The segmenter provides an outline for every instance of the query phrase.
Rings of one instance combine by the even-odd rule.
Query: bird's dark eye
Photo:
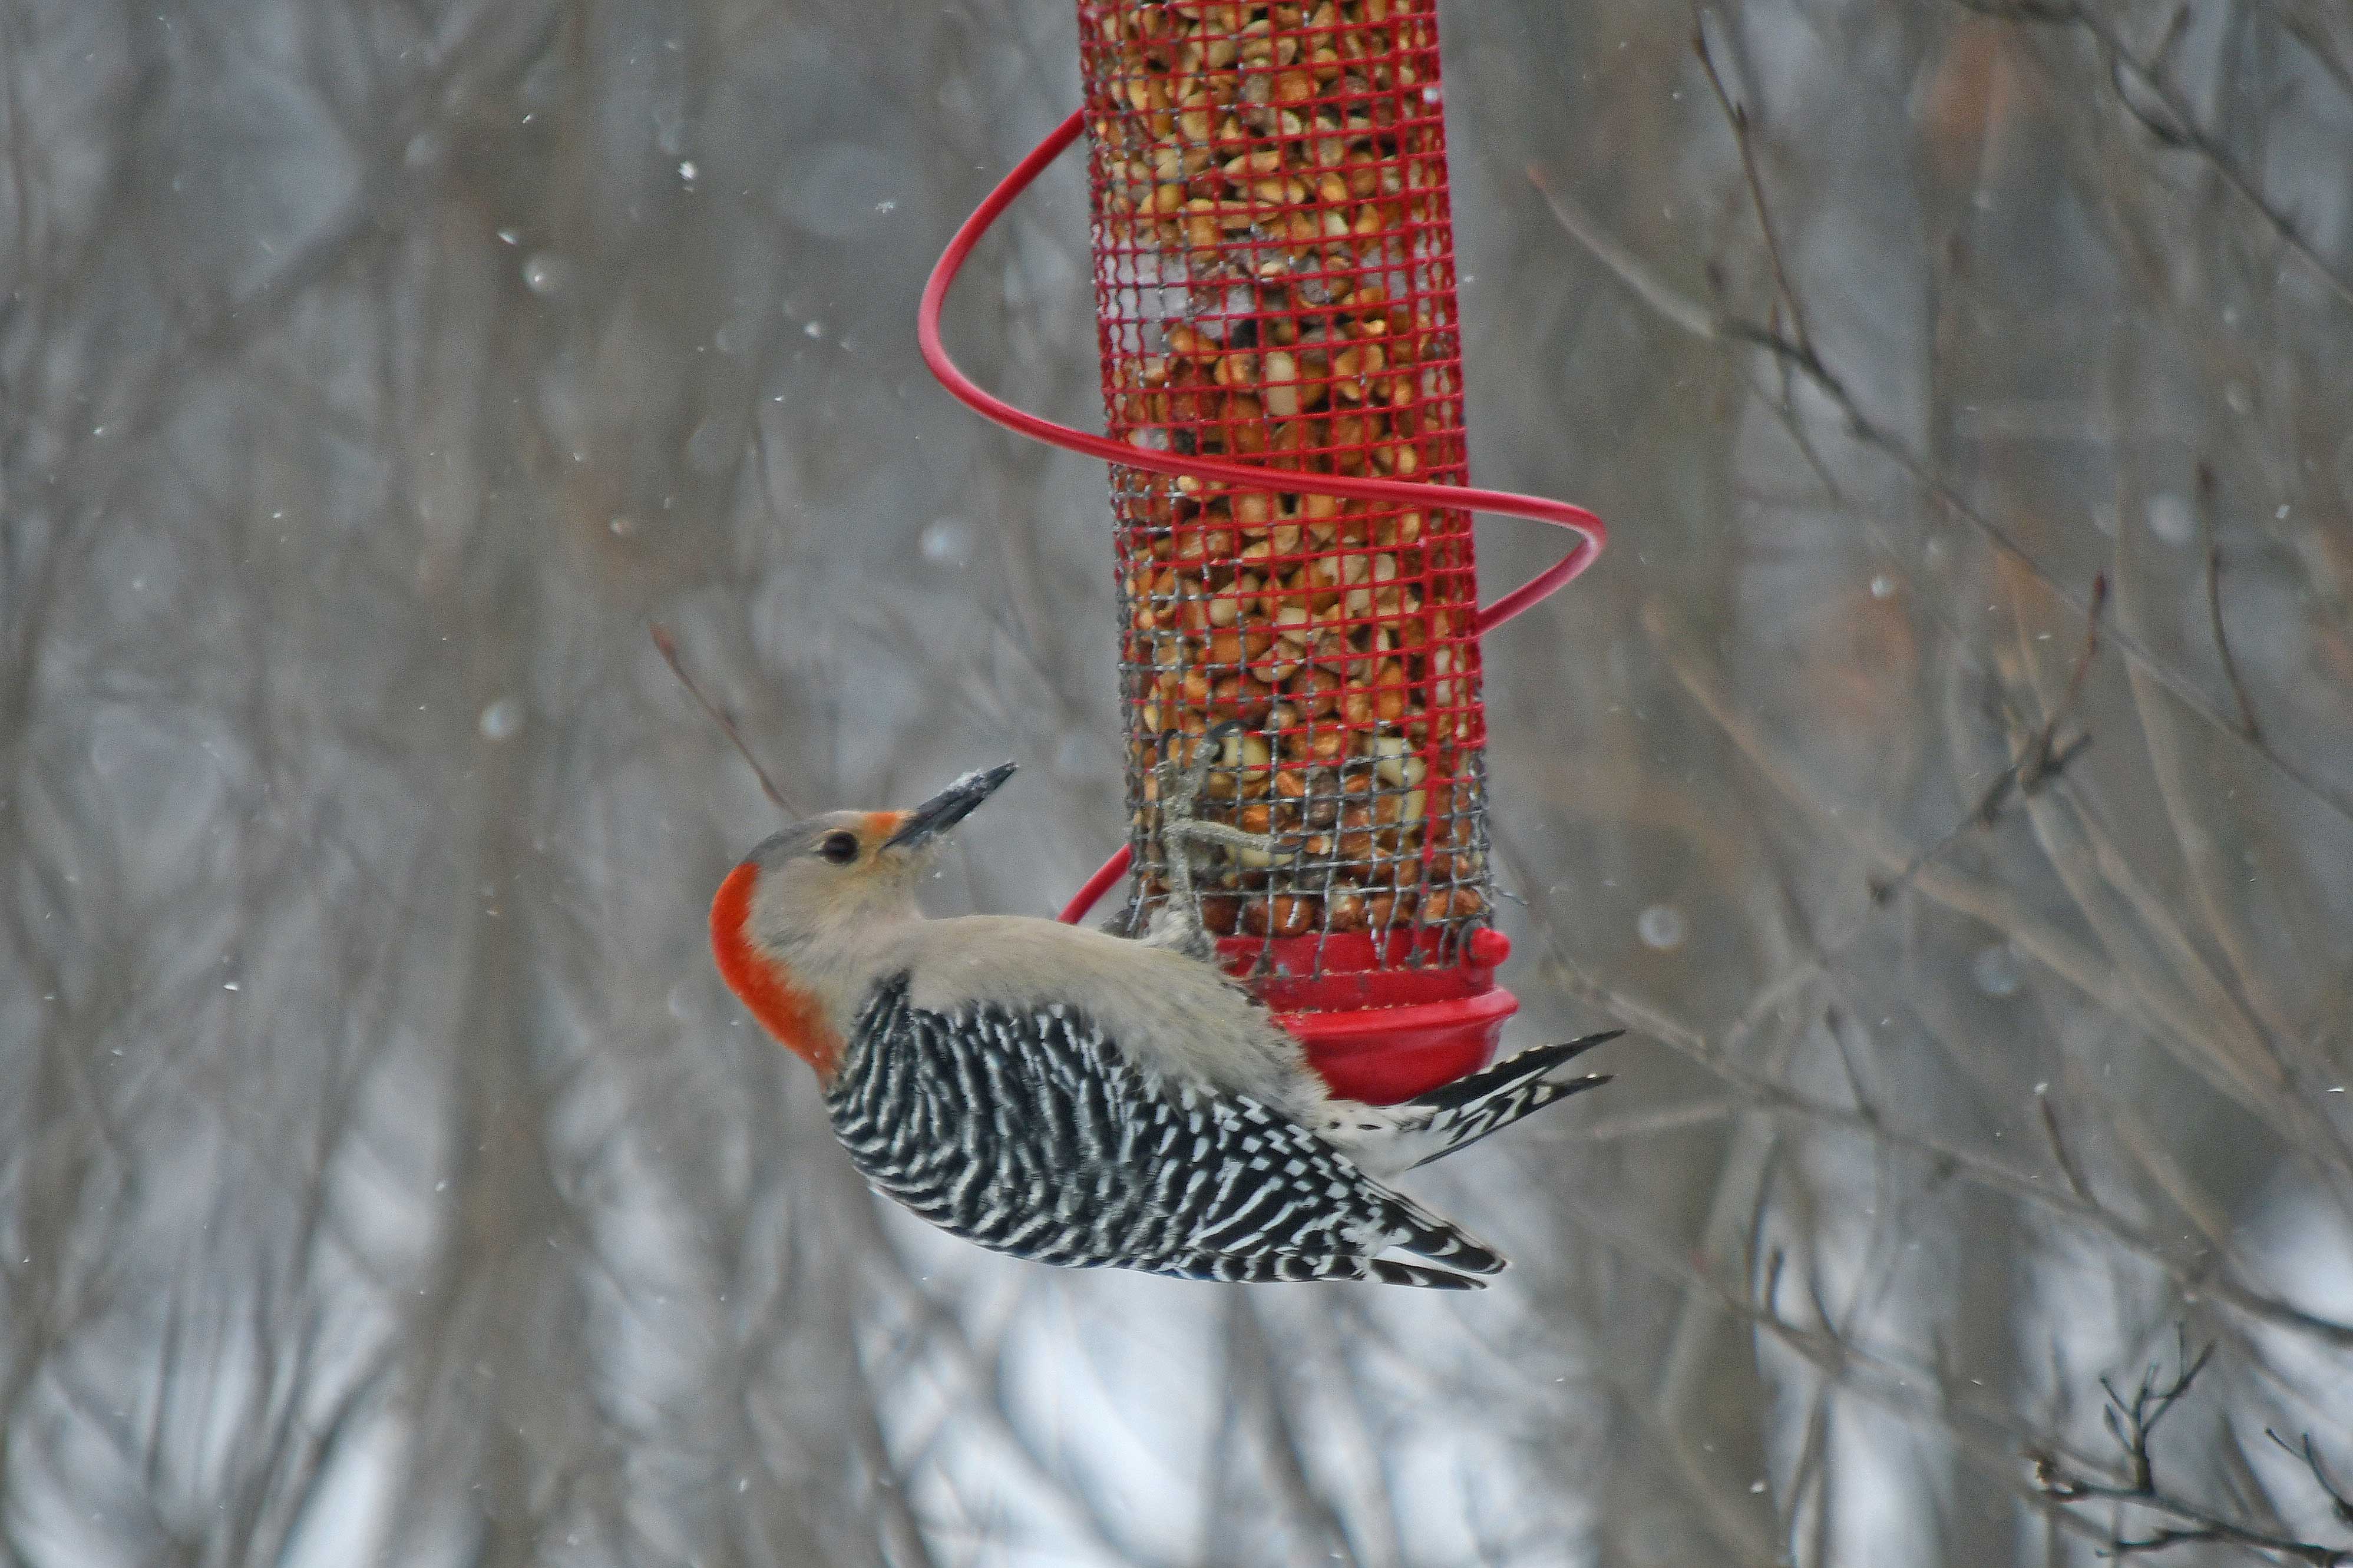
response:
[[[838,832],[828,835],[819,845],[819,854],[829,862],[838,865],[847,865],[858,858],[859,845],[855,836],[847,832]]]

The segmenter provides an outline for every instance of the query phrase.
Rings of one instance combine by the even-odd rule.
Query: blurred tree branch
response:
[[[2190,12],[2187,5],[2177,5],[2155,62],[2145,63],[2133,53],[2106,15],[2080,0],[1955,0],[1956,4],[1982,16],[2013,22],[2079,28],[2097,45],[2116,104],[2147,130],[2160,144],[2193,152],[2343,305],[2353,306],[2353,286],[2312,248],[2295,223],[2269,202],[2252,177],[2240,168],[2229,150],[2200,124],[2195,113],[2164,79],[2161,63]],[[2164,111],[2160,116],[2135,96],[2144,93]]]

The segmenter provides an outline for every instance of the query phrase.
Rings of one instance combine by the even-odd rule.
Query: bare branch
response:
[[[766,796],[791,818],[805,816],[788,801],[744,740],[733,717],[709,699],[687,670],[671,633],[659,623],[650,624],[650,637],[680,681],[718,727],[757,777]]]
[[[1776,288],[1778,307],[1788,313],[1791,339],[1807,358],[1818,364],[1799,296],[1792,284],[1775,230],[1752,140],[1750,119],[1746,105],[1734,99],[1720,73],[1708,39],[1707,17],[1701,0],[1692,0],[1694,25],[1692,47],[1702,66],[1713,93],[1732,131]]]
[[[2168,1376],[2155,1363],[2147,1367],[2131,1395],[2121,1394],[2110,1378],[2099,1379],[2106,1399],[2102,1421],[2120,1448],[2122,1479],[2094,1474],[2052,1449],[2031,1450],[2035,1483],[2046,1497],[2065,1504],[2093,1501],[2116,1504],[2166,1520],[2143,1533],[2128,1534],[2120,1527],[2110,1531],[2109,1551],[2117,1557],[2160,1552],[2175,1546],[2203,1542],[2234,1546],[2278,1560],[2307,1563],[2316,1568],[2339,1568],[2353,1561],[2353,1549],[2300,1540],[2221,1512],[2168,1489],[2160,1480],[2152,1444],[2158,1426],[2184,1398],[2214,1356],[2211,1343],[2191,1355],[2185,1330],[2180,1332],[2174,1372]],[[2303,1454],[2315,1475],[2335,1498],[2306,1436]],[[2267,1434],[2290,1453],[2296,1453],[2274,1434]]]
[[[2239,706],[2241,731],[2251,741],[2260,741],[2260,731],[2253,708],[2228,637],[2221,596],[2221,553],[2213,515],[2217,484],[2212,468],[2202,460],[2198,467],[2198,519],[2205,542],[2205,588],[2210,624],[2224,672]]]
[[[2191,109],[2161,77],[2161,62],[2144,64],[2128,49],[2108,18],[2077,0],[1956,0],[1957,4],[1984,16],[2022,23],[2077,26],[2094,39],[2109,68],[2110,84],[2119,106],[2164,143],[2194,153],[2242,200],[2335,297],[2353,307],[2353,286],[2314,250],[2290,218],[2276,209],[2225,147],[2202,125]],[[2124,86],[2126,79],[2159,103],[2167,117],[2160,120],[2137,102]]]
[[[1687,303],[1660,312],[1685,331],[1699,331],[1700,323],[1709,323],[1704,336],[1751,346],[1796,369],[1839,408],[1850,436],[1889,459],[1936,502],[1981,535],[2000,553],[2018,562],[2057,600],[2088,618],[2093,608],[2090,598],[2063,584],[2007,529],[1970,503],[1938,471],[1867,415],[1848,388],[1811,347],[1767,327],[1729,318],[1716,318]],[[2115,629],[2111,640],[2137,667],[2146,670],[2186,708],[2210,724],[2240,738],[2284,778],[2348,823],[2353,823],[2353,795],[2282,752],[2262,734],[2250,735],[2215,705],[2194,681],[2128,633]],[[1653,272],[1623,276],[1649,278],[1636,291],[1649,304],[1657,294],[1673,298]],[[1585,244],[1579,225],[1569,221],[1572,210],[1556,197],[1554,206],[1566,232]],[[1596,249],[1596,257],[1609,263],[1609,254]]]
[[[2077,734],[2063,747],[2057,744],[2058,728],[2073,715],[2097,647],[2100,615],[2107,595],[2106,577],[2102,574],[2094,578],[2084,643],[2062,700],[2055,706],[2026,751],[1999,773],[1959,823],[1915,858],[1894,878],[1871,883],[1872,900],[1883,906],[1912,883],[1921,870],[1971,830],[1992,827],[2013,795],[2029,799],[2055,779],[2092,742],[2088,731]]]

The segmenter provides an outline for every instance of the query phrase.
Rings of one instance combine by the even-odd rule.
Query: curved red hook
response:
[[[1436,506],[1522,518],[1569,529],[1579,535],[1578,542],[1563,559],[1480,610],[1477,626],[1482,633],[1522,613],[1590,567],[1607,542],[1607,525],[1587,510],[1549,499],[1463,486],[1309,473],[1156,451],[1068,427],[1013,406],[976,384],[948,357],[939,326],[948,294],[960,269],[988,227],[1085,129],[1084,110],[1073,112],[1009,173],[957,230],[926,281],[917,322],[919,346],[928,368],[952,395],[987,418],[1031,438],[1127,468],[1246,488],[1316,494],[1412,506]],[[1059,917],[1073,924],[1126,872],[1133,852],[1124,845],[1082,888]]]

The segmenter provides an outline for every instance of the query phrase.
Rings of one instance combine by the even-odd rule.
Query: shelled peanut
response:
[[[1326,278],[1311,289],[1255,285],[1256,313],[1169,322],[1157,329],[1162,348],[1112,362],[1110,381],[1114,422],[1129,429],[1170,429],[1172,441],[1202,455],[1224,455],[1294,469],[1410,479],[1459,453],[1457,369],[1450,353],[1430,359],[1432,323],[1420,321],[1381,283]],[[1345,509],[1328,497],[1310,497],[1315,507],[1292,521],[1330,521]],[[1272,524],[1271,504],[1261,504],[1234,519]],[[1179,479],[1180,494],[1201,495],[1198,481]],[[1434,437],[1440,452],[1425,453]]]
[[[1423,102],[1424,74],[1434,72],[1435,27],[1424,9],[1387,0],[1317,0],[1311,4],[1241,4],[1228,0],[1170,0],[1166,5],[1098,0],[1081,8],[1104,216],[1125,243],[1187,255],[1198,278],[1212,271],[1233,277],[1280,275],[1339,246],[1338,265],[1354,259],[1348,242],[1397,234],[1432,219],[1431,192],[1443,188],[1442,156],[1433,112]]]

